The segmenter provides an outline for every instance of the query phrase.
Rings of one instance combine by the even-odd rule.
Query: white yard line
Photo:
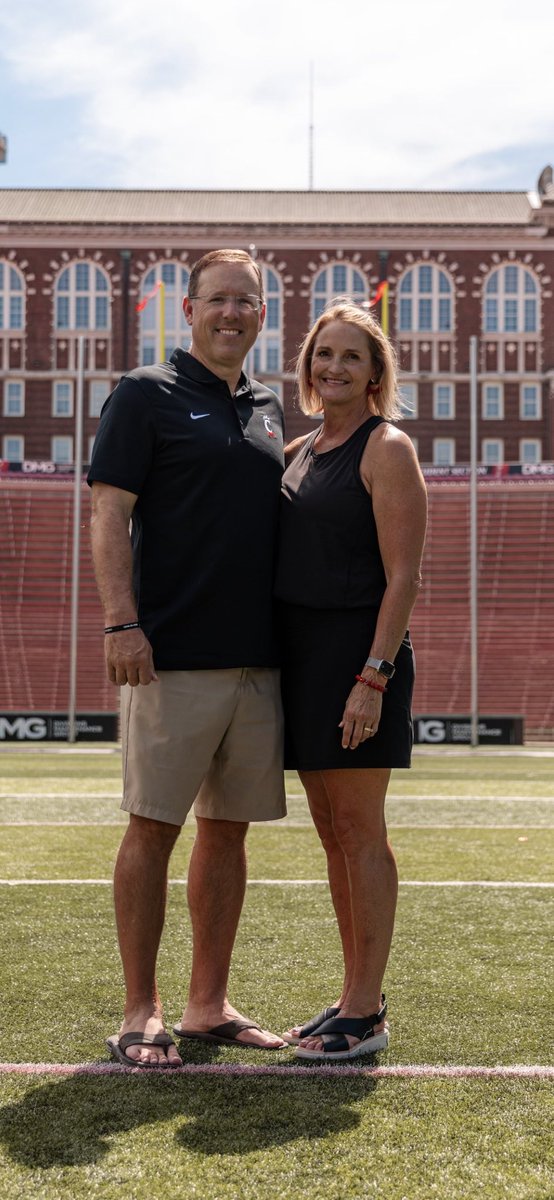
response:
[[[498,889],[554,889],[554,882],[495,881],[489,880],[401,880],[399,886],[404,887],[460,888],[474,887]],[[41,886],[111,886],[112,878],[51,878],[47,879],[27,878],[15,878],[13,879],[0,879],[0,886],[10,887]],[[247,880],[248,886],[281,887],[295,887],[328,886],[328,879],[313,879],[259,878]],[[169,879],[169,886],[185,886],[187,882],[186,878]]]
[[[54,828],[99,829],[126,828],[125,814],[117,821],[0,821],[0,829],[27,829],[32,828],[43,829]],[[513,824],[502,824],[502,826],[493,826],[493,824],[474,824],[456,821],[439,824],[425,822],[418,824],[411,824],[394,821],[387,821],[387,828],[392,829],[511,829],[542,830],[549,829],[549,826],[533,826],[527,823],[517,826]],[[287,817],[282,817],[278,825],[278,829],[313,829],[312,821],[289,821]],[[277,823],[267,821],[253,821],[252,825],[254,829],[262,828],[273,829],[277,828]]]
[[[455,803],[490,801],[500,803],[516,802],[521,803],[530,803],[539,802],[554,803],[554,795],[541,796],[517,795],[488,796],[480,794],[470,795],[454,795],[450,793],[402,793],[388,792],[387,801],[401,802],[447,801]],[[94,799],[121,800],[121,791],[111,792],[97,792],[87,791],[73,792],[15,791],[0,791],[0,800],[20,801],[51,799],[88,801]],[[305,800],[305,793],[288,791],[286,796],[292,800]]]

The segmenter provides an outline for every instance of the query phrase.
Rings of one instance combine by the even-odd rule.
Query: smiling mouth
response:
[[[236,329],[220,328],[216,329],[216,333],[231,337],[236,336],[240,336],[241,330]]]

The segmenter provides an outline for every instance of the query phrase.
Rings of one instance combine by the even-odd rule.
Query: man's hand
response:
[[[129,684],[130,686],[147,685],[158,678],[154,668],[152,646],[141,629],[137,628],[112,634],[105,635],[105,654],[108,678],[113,683],[119,685]]]

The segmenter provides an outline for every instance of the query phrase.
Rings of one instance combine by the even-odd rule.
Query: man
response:
[[[166,1032],[156,980],[156,961],[164,921],[169,857],[193,802],[198,827],[188,870],[188,900],[194,941],[189,996],[177,1035],[273,1050],[286,1044],[237,1012],[227,998],[228,971],[246,885],[245,838],[250,820],[274,820],[285,813],[281,751],[282,722],[272,616],[272,571],[283,457],[283,413],[275,394],[242,374],[243,362],[263,325],[265,310],[261,272],[246,251],[218,250],[204,256],[193,268],[183,308],[193,336],[189,354],[178,348],[168,363],[138,369],[123,377],[104,407],[91,462],[93,557],[106,623],[105,645],[108,677],[122,688],[123,808],[131,814],[119,853],[113,878],[116,919],[126,986],[126,1007],[120,1033],[107,1041],[111,1054],[124,1065],[170,1067],[182,1065],[175,1043]]]

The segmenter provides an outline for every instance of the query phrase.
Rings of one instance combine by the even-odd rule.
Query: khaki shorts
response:
[[[145,686],[121,687],[121,706],[124,810],[151,819],[182,826],[193,804],[196,816],[240,822],[276,820],[286,814],[283,769],[283,723],[278,669],[236,668],[218,670],[160,671],[158,681]]]

